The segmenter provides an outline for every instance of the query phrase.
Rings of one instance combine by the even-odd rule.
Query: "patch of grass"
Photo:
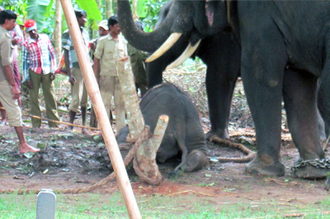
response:
[[[317,205],[303,206],[298,206],[280,203],[273,200],[256,202],[234,203],[216,200],[215,202],[212,198],[199,197],[195,195],[188,195],[171,197],[158,195],[152,196],[136,196],[139,208],[142,218],[155,219],[169,218],[192,219],[249,218],[257,217],[264,218],[285,218],[283,216],[297,213],[302,214],[306,218],[330,218],[330,216],[323,213],[329,209],[330,201],[329,197],[327,197]],[[67,194],[57,194],[56,207],[56,218],[73,218],[85,219],[90,218],[129,218],[123,201],[119,192],[112,194],[81,194],[77,195]],[[36,208],[37,196],[30,194],[21,195],[15,194],[2,194],[0,197],[0,218],[36,218]]]
[[[323,201],[320,202],[320,204],[326,207],[329,207],[330,209],[330,197],[326,196],[328,197],[325,197]]]

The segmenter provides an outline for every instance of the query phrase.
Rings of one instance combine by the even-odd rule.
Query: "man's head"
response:
[[[85,27],[85,22],[86,24],[87,18],[86,20],[87,15],[86,11],[82,10],[76,10],[74,11],[78,22],[79,27]]]
[[[7,30],[13,30],[15,28],[17,16],[13,11],[8,10],[4,10],[0,12],[0,25]]]
[[[24,25],[26,33],[28,33],[30,37],[30,38],[35,39],[39,38],[38,37],[37,26],[35,21],[31,19],[29,20],[27,20]]]
[[[108,22],[107,20],[103,20],[98,24],[99,30],[99,36],[104,36],[108,34],[108,30],[109,30],[108,26]]]
[[[108,21],[108,26],[110,31],[110,35],[114,37],[115,35],[115,37],[119,35],[121,31],[119,26],[117,16],[113,16],[109,18]]]

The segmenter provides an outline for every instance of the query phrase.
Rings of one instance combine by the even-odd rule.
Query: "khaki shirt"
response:
[[[7,78],[4,71],[3,66],[6,66],[12,64],[13,60],[13,48],[14,48],[11,43],[11,36],[8,30],[7,30],[1,26],[0,27],[0,64],[1,62],[0,71],[0,82],[4,80],[7,80]]]
[[[118,39],[114,40],[109,33],[107,36],[101,37],[98,41],[96,49],[94,55],[94,57],[100,60],[100,76],[118,76],[116,69],[116,60],[127,56],[127,42],[122,35],[118,35]]]

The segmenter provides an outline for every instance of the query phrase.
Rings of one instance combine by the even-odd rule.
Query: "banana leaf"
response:
[[[95,0],[76,0],[76,2],[79,6],[82,9],[86,11],[88,20],[89,19],[92,19],[97,21],[101,21],[102,20],[101,13],[98,8],[98,6]]]
[[[27,5],[26,9],[27,13],[27,19],[32,19],[36,21],[38,30],[41,31],[46,28],[50,26],[50,22],[46,19],[49,15],[53,5],[53,0],[27,0]]]

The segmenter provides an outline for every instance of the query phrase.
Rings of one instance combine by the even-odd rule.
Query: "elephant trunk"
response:
[[[175,19],[175,16],[168,16],[161,27],[150,33],[146,33],[138,29],[133,19],[131,10],[130,5],[128,0],[118,0],[118,19],[120,27],[125,37],[132,46],[140,50],[149,52],[153,52],[159,48],[162,44],[171,34],[171,29]]]

